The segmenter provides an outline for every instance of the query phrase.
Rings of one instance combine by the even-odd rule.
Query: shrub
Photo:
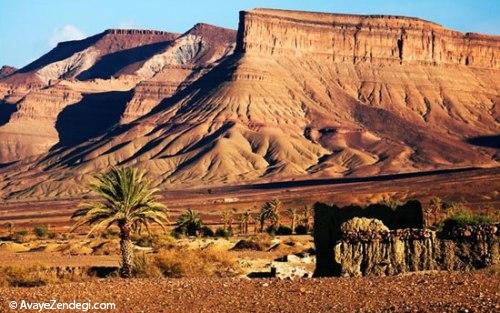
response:
[[[295,229],[295,233],[298,235],[304,235],[308,233],[308,230],[306,226],[304,225],[298,225]]]
[[[16,232],[12,235],[11,240],[17,243],[23,243],[27,242],[27,238],[28,232],[27,230],[21,230],[17,232]]]
[[[277,231],[277,228],[271,225],[272,226],[267,227],[266,229],[266,233],[267,233],[272,236],[275,236]]]
[[[443,226],[442,228],[444,232],[448,232],[455,228],[461,228],[459,227],[482,225],[495,223],[492,218],[484,214],[475,214],[471,212],[463,211],[455,213],[443,221]]]
[[[262,233],[254,236],[252,236],[247,239],[240,240],[240,241],[236,243],[232,250],[249,250],[262,251],[266,250],[270,247],[272,243],[272,239],[270,235]]]
[[[290,235],[292,234],[292,230],[291,228],[286,226],[280,225],[276,230],[276,235]]]
[[[214,237],[222,237],[227,239],[228,238],[232,236],[232,231],[228,229],[221,228],[217,228],[214,235],[216,236]]]
[[[143,247],[152,247],[153,245],[153,240],[151,236],[149,235],[145,235],[147,236],[140,236],[135,240],[135,244],[138,246]]]
[[[57,278],[53,272],[49,272],[46,268],[40,267],[31,267],[27,268],[14,266],[9,266],[0,268],[0,286],[7,287],[32,287],[41,286],[56,282]]]
[[[162,275],[159,269],[149,257],[148,259],[147,254],[143,253],[135,255],[133,262],[132,270],[132,274],[134,277],[145,278],[154,278],[161,277]]]
[[[111,228],[109,228],[102,232],[101,237],[105,239],[110,239],[117,238],[119,234],[119,231],[115,229]]]
[[[38,238],[45,238],[48,234],[48,226],[46,225],[41,225],[34,227],[33,232]]]
[[[264,250],[262,246],[256,242],[252,240],[249,240],[243,239],[239,241],[238,241],[232,249],[233,250],[237,251],[242,250],[247,250],[262,251]]]
[[[203,226],[201,229],[201,235],[204,237],[212,237],[214,236],[214,232],[213,231],[210,227],[206,226]]]
[[[229,277],[239,274],[239,268],[238,264],[228,252],[214,248],[210,248],[202,250],[177,249],[165,250],[153,257],[153,264],[158,269],[162,276],[167,277]]]
[[[374,231],[374,232],[389,231],[389,230],[383,223],[383,222],[377,219],[360,217],[355,217],[345,222],[341,226],[341,231],[344,233],[363,231],[371,232]]]

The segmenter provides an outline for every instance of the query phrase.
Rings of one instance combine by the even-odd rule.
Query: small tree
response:
[[[14,230],[15,226],[14,222],[9,221],[4,224],[7,229],[8,229],[9,237],[12,237],[14,233]]]
[[[76,221],[71,230],[72,231],[84,225],[91,225],[88,235],[101,228],[107,229],[113,225],[117,225],[120,231],[121,269],[121,275],[125,278],[130,278],[134,259],[131,233],[135,231],[140,232],[143,227],[149,231],[150,223],[155,223],[164,228],[164,224],[168,222],[168,216],[165,206],[156,200],[157,189],[151,187],[152,183],[146,177],[144,172],[130,168],[113,168],[107,173],[94,176],[95,181],[90,184],[90,189],[99,197],[99,201],[85,202],[80,204],[80,208],[72,215],[72,219]]]
[[[305,228],[307,233],[309,231],[312,217],[312,210],[310,207],[306,206],[305,205],[302,211],[301,222],[301,223]]]
[[[242,213],[240,218],[242,231],[243,234],[247,235],[249,230],[249,223],[251,219],[251,214],[247,211],[243,213]]]
[[[198,212],[191,209],[188,209],[186,212],[179,216],[176,223],[176,231],[189,236],[197,236],[203,225],[202,220]]]
[[[295,229],[296,225],[297,214],[297,210],[294,208],[288,208],[287,211],[290,217],[290,228],[292,229],[292,233]]]
[[[271,228],[276,228],[279,223],[280,219],[279,211],[281,210],[282,206],[282,205],[281,201],[275,198],[271,201],[265,203],[262,208],[259,216],[260,226],[260,231],[263,232],[266,221],[270,221],[271,225]]]
[[[433,197],[430,201],[428,206],[425,207],[424,212],[426,216],[425,220],[426,226],[429,226],[434,224],[438,222],[438,214],[442,211],[443,207],[443,203],[440,197]],[[429,220],[432,215],[432,222],[429,222]]]
[[[41,238],[45,238],[47,235],[49,230],[48,225],[39,225],[35,227],[34,227],[33,231],[36,236],[36,237]]]
[[[223,229],[228,230],[232,229],[232,227],[233,213],[230,211],[225,211],[221,212],[221,220],[223,224]]]

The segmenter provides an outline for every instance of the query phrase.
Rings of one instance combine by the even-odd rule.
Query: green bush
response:
[[[213,231],[210,227],[206,226],[203,226],[201,229],[201,235],[204,237],[212,237],[214,236],[214,232]]]
[[[48,225],[39,225],[34,227],[33,232],[38,238],[44,238],[48,235],[49,229]]]
[[[286,226],[280,225],[276,230],[276,235],[290,235],[292,234],[292,230],[291,228]]]
[[[304,235],[308,233],[308,230],[306,226],[304,225],[298,225],[295,229],[295,233],[298,235]]]
[[[152,247],[153,245],[153,240],[151,236],[149,235],[145,236],[141,236],[135,240],[135,244],[140,247]]]
[[[268,226],[270,227],[267,227],[265,231],[269,234],[269,235],[274,236],[277,234],[277,228],[273,226]]]
[[[232,236],[232,231],[230,230],[219,227],[220,228],[217,228],[214,235],[216,236],[214,237],[222,237],[227,239],[228,238]]]
[[[29,232],[26,230],[21,230],[16,232],[12,235],[11,240],[17,243],[24,243],[28,240],[26,238]]]
[[[490,224],[494,223],[492,218],[484,214],[476,214],[471,212],[463,211],[455,213],[443,221],[443,226],[442,228],[444,232],[449,231],[453,229],[468,226],[472,226]]]

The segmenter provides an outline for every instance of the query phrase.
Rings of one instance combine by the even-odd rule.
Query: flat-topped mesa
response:
[[[237,44],[237,51],[249,54],[260,54],[301,57],[312,55],[319,60],[323,59],[335,62],[354,62],[416,64],[426,64],[435,65],[446,64],[490,68],[500,68],[500,36],[464,33],[447,29],[438,24],[416,18],[398,16],[333,14],[266,9],[256,9],[241,12]]]

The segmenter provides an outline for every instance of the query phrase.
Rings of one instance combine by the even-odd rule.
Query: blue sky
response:
[[[0,65],[6,64],[21,67],[34,60],[51,49],[59,41],[77,39],[95,34],[109,28],[135,28],[164,30],[176,32],[184,32],[197,22],[204,22],[236,29],[238,21],[238,11],[258,7],[278,8],[341,13],[376,14],[393,14],[418,17],[436,22],[452,29],[493,34],[500,34],[500,0],[494,0],[377,0],[267,0],[183,0],[179,1],[153,0],[33,0],[0,0]]]

